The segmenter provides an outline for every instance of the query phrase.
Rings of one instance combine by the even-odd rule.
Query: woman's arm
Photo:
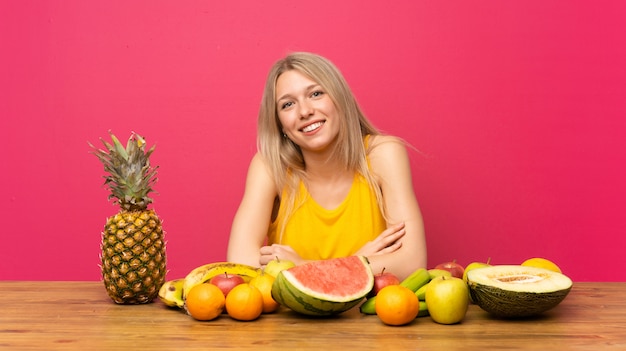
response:
[[[414,193],[410,164],[405,144],[397,138],[390,136],[378,136],[372,139],[372,150],[369,156],[371,169],[381,189],[385,205],[389,229],[383,232],[391,243],[388,250],[381,250],[376,254],[368,256],[374,272],[379,272],[384,268],[403,279],[419,268],[427,268],[427,252],[423,221],[417,200]]]
[[[260,248],[264,245],[271,218],[274,201],[278,193],[270,172],[261,155],[257,153],[251,161],[248,171],[243,198],[233,220],[227,251],[227,260],[231,262],[243,263],[256,267],[260,267]]]

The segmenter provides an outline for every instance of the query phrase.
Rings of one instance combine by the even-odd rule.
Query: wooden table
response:
[[[213,349],[248,350],[387,350],[498,350],[626,350],[626,283],[575,283],[572,291],[561,304],[541,317],[522,320],[496,320],[475,305],[471,305],[463,322],[457,325],[438,325],[428,317],[420,317],[407,326],[395,327],[383,325],[376,316],[364,316],[355,308],[334,318],[320,319],[308,318],[283,309],[250,322],[237,322],[224,315],[213,321],[205,322],[196,321],[179,310],[167,308],[159,301],[144,305],[116,305],[107,297],[102,282],[40,282],[0,281],[0,350],[42,349],[93,350],[209,350]]]

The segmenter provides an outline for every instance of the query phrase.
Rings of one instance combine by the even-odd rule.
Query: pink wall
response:
[[[241,195],[248,160],[255,150],[256,115],[265,76],[272,62],[291,50],[320,52],[341,67],[368,115],[382,130],[402,136],[422,152],[412,152],[415,185],[426,223],[430,265],[454,259],[464,264],[491,257],[493,263],[518,263],[532,255],[552,258],[576,281],[625,281],[626,213],[626,3],[622,1],[583,2],[527,1],[323,1],[312,2],[270,1],[97,2],[71,1],[4,1],[0,3],[0,163],[0,214],[1,218],[0,279],[49,280],[99,280],[99,236],[106,217],[116,212],[102,186],[103,167],[89,152],[87,141],[96,142],[110,129],[125,140],[133,129],[157,145],[153,163],[161,165],[154,208],[164,218],[168,244],[169,278],[180,277],[199,264],[223,259],[231,220]]]

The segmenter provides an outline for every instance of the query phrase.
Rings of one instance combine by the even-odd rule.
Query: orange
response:
[[[263,310],[263,297],[258,288],[249,284],[239,284],[230,291],[226,297],[225,304],[228,315],[234,319],[242,321],[250,321],[259,317]]]
[[[398,326],[407,324],[411,322],[417,317],[419,310],[419,301],[417,296],[412,290],[400,285],[389,285],[380,290],[376,296],[375,305],[376,313],[382,322],[388,325]]]
[[[225,303],[225,298],[221,290],[216,285],[209,283],[205,283],[194,286],[186,296],[185,306],[187,313],[197,320],[205,321],[214,319],[222,313]]]
[[[263,313],[271,313],[277,310],[280,305],[272,298],[271,294],[272,286],[274,282],[275,278],[268,274],[262,272],[262,273],[255,277],[250,280],[249,284],[257,288],[261,293],[263,300]]]

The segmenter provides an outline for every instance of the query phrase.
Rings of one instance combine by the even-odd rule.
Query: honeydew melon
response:
[[[328,316],[338,314],[346,311],[357,305],[369,292],[373,288],[374,278],[370,265],[366,258],[362,256],[349,256],[349,257],[315,261],[281,271],[277,276],[272,286],[272,296],[275,301],[299,313],[314,316]]]
[[[472,300],[484,310],[498,317],[507,318],[513,318],[526,317],[540,314],[558,305],[569,293],[573,284],[570,278],[562,274],[544,268],[516,265],[498,265],[494,266],[479,268],[467,272],[467,278]]]

